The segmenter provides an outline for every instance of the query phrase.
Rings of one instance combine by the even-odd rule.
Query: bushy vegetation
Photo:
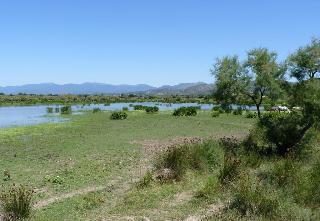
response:
[[[155,113],[159,111],[159,108],[156,106],[151,107],[147,106],[145,106],[144,111],[145,109],[146,113]]]
[[[7,221],[24,220],[29,217],[31,212],[32,206],[33,190],[25,186],[20,185],[22,186],[15,186],[11,187],[8,191],[3,191],[0,195],[0,206],[2,209],[4,217],[3,218]]]
[[[71,114],[72,112],[72,107],[68,105],[66,106],[64,106],[60,108],[60,113],[63,114]]]
[[[197,114],[197,108],[195,107],[190,106],[192,107],[181,107],[177,109],[174,110],[173,115],[174,116],[196,116]]]
[[[219,117],[220,113],[219,111],[211,111],[211,116],[214,117]]]
[[[53,108],[51,107],[47,107],[47,113],[53,113]]]
[[[157,174],[158,172],[157,178],[162,181],[170,181],[174,180],[178,181],[182,179],[183,176],[188,169],[203,171],[210,171],[213,167],[217,166],[220,160],[219,157],[222,157],[219,149],[217,144],[213,141],[202,142],[204,143],[192,144],[188,144],[169,147],[165,152],[160,154],[156,159],[154,165]]]
[[[117,112],[113,112],[110,117],[112,120],[123,120],[127,118],[127,116],[128,116],[126,112],[122,111],[115,111]]]
[[[99,108],[94,108],[92,112],[95,113],[101,112],[101,109]]]

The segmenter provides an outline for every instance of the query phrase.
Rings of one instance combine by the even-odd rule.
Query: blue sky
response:
[[[212,0],[31,0],[0,0],[0,86],[48,82],[67,83],[98,82],[116,84],[131,84],[144,83],[153,85],[174,84],[182,82],[214,81],[209,74],[209,70],[216,57],[235,54],[244,59],[247,49],[263,46],[277,51],[281,60],[298,47],[309,42],[312,36],[320,37],[320,1],[268,0],[228,0],[224,1]]]

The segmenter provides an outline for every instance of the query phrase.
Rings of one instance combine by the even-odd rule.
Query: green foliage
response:
[[[211,116],[215,118],[215,117],[219,117],[220,113],[219,111],[211,111]]]
[[[177,109],[174,110],[173,115],[174,116],[196,116],[197,114],[197,108],[195,107],[190,106],[192,107],[181,107]]]
[[[297,174],[298,170],[298,167],[294,160],[289,158],[287,159],[277,161],[279,162],[274,163],[271,173],[270,177],[273,184],[274,183],[278,185],[278,186],[285,187],[291,186],[295,184],[298,178]]]
[[[72,113],[72,109],[71,106],[67,105],[68,106],[64,106],[60,108],[60,113],[63,114],[71,114]]]
[[[143,188],[147,187],[151,184],[153,180],[153,176],[152,172],[148,171],[147,172],[140,180],[137,184],[138,189],[139,188]]]
[[[122,111],[128,111],[130,109],[128,107],[124,107],[123,106]]]
[[[226,185],[234,181],[237,177],[240,171],[240,163],[241,163],[239,159],[231,154],[227,154],[229,153],[225,154],[224,159],[223,165],[219,172],[218,178],[219,182],[223,185]]]
[[[47,107],[47,113],[53,113],[53,108],[51,107]]]
[[[301,151],[302,143],[305,133],[312,127],[312,123],[306,120],[304,116],[300,113],[296,112],[287,113],[273,112],[269,112],[271,113],[264,114],[259,121],[258,125],[263,132],[266,140],[271,146],[275,146],[277,154],[284,156],[290,152],[297,152]]]
[[[146,112],[147,113],[155,113],[159,111],[159,108],[156,106],[151,107],[147,106],[145,106],[144,109]]]
[[[243,109],[240,107],[238,107],[235,111],[234,109],[232,113],[235,115],[242,115],[243,113]]]
[[[123,111],[115,111],[117,112],[113,112],[110,117],[110,119],[115,120],[123,120],[127,118],[127,113]]]
[[[216,166],[220,163],[222,154],[214,141],[206,141],[208,142],[201,143],[170,147],[163,153],[160,154],[156,159],[154,166],[157,171],[162,171],[166,168],[170,173],[170,179],[180,181],[187,169],[198,170],[198,171],[211,170],[215,166]]]
[[[239,213],[243,215],[243,216],[252,214],[257,215],[261,215],[268,218],[275,217],[279,210],[280,203],[278,198],[270,191],[269,191],[267,187],[263,185],[253,178],[246,174],[242,174],[237,183],[234,187],[232,192],[234,193],[233,199],[229,208],[232,209],[236,209]]]
[[[212,111],[216,111],[220,113],[224,113],[224,112],[223,108],[219,105],[215,106],[212,108]]]
[[[141,105],[135,105],[133,106],[134,110],[145,110],[145,106]]]
[[[258,116],[256,112],[248,111],[246,111],[246,113],[245,117],[248,118],[256,118]]]
[[[320,39],[313,39],[309,45],[302,47],[299,48],[296,52],[289,56],[288,60],[291,77],[294,77],[299,81],[310,79],[312,79],[316,77],[316,75],[320,73],[320,62],[319,64],[320,56]]]
[[[8,190],[7,191],[3,191],[0,195],[0,207],[2,207],[4,218],[6,220],[10,221],[19,220],[23,220],[29,217],[31,212],[32,207],[32,203],[33,191],[27,187],[20,185],[22,186],[14,186]]]
[[[99,108],[94,108],[92,112],[95,113],[101,112],[101,109]]]
[[[198,190],[195,196],[198,198],[202,198],[207,199],[214,197],[218,192],[220,190],[219,185],[219,184],[218,180],[216,176],[209,176],[206,183],[205,184],[200,190]]]

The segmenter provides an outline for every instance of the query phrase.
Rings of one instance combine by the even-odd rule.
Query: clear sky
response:
[[[144,83],[153,85],[174,84],[184,82],[213,82],[208,70],[217,56],[237,54],[243,58],[248,49],[263,46],[278,51],[281,60],[298,47],[309,42],[312,36],[320,37],[320,0],[314,0],[217,0],[36,0],[0,0],[0,86],[47,82],[62,83],[72,83],[95,82],[118,84],[131,84]]]

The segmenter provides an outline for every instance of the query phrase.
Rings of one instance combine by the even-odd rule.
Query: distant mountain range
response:
[[[210,94],[213,88],[213,84],[208,84],[201,82],[196,83],[183,83],[176,85],[171,86],[167,85],[159,87],[155,87],[148,85],[144,84],[130,85],[122,84],[124,85],[115,85],[99,83],[68,84],[61,85],[52,83],[30,84],[19,86],[12,86],[0,87],[0,93],[11,94],[25,93],[28,94],[108,94],[135,93],[139,94],[160,95],[168,95],[172,94],[187,95]]]

